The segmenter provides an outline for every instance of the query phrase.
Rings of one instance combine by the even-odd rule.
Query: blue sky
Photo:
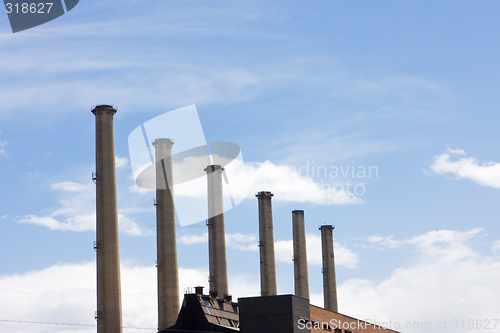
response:
[[[498,87],[500,83],[498,2],[434,1],[403,2],[299,1],[119,1],[83,1],[68,14],[41,26],[12,35],[6,15],[0,15],[0,133],[1,204],[0,319],[94,324],[95,296],[93,211],[94,207],[94,117],[90,112],[92,105],[105,103],[118,106],[115,122],[118,191],[121,229],[120,239],[124,300],[124,324],[136,327],[156,327],[154,277],[155,250],[153,193],[135,192],[127,141],[132,130],[155,116],[195,103],[207,141],[233,142],[240,145],[249,175],[257,179],[268,177],[275,195],[273,200],[279,293],[293,293],[293,270],[290,251],[292,209],[304,209],[311,247],[317,242],[319,224],[334,223],[340,312],[355,316],[385,320],[414,321],[444,319],[494,319],[493,309],[500,297],[497,281],[500,276],[500,235],[498,207],[500,180]],[[259,295],[258,223],[257,200],[251,196],[226,214],[230,291],[236,296]],[[207,285],[208,256],[204,225],[177,229],[181,286]],[[336,167],[377,166],[378,178],[340,177],[336,179],[282,174],[283,168],[313,165]],[[347,181],[363,184],[366,193],[348,202],[341,202],[319,185],[343,184]],[[322,281],[317,249],[311,248],[309,255],[310,286],[313,304],[322,305]],[[3,332],[76,331],[71,327],[0,323]],[[289,185],[309,189],[312,198],[306,200],[299,191],[282,192]]]

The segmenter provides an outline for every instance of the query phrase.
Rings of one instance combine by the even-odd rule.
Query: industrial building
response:
[[[351,333],[395,332],[339,313],[338,307],[332,225],[321,225],[324,309],[310,304],[305,229],[304,210],[292,211],[295,295],[277,295],[272,208],[272,191],[257,192],[259,219],[260,280],[261,296],[239,298],[237,302],[233,301],[228,286],[223,200],[223,165],[209,165],[204,169],[207,174],[208,204],[209,264],[209,294],[204,294],[202,286],[195,287],[193,291],[185,294],[180,308],[175,221],[172,151],[173,139],[159,138],[154,141],[156,162],[157,256],[158,301],[158,331],[164,333],[201,332],[279,333],[322,332]],[[96,172],[93,176],[96,187],[96,238],[95,247],[97,254],[97,307],[96,316],[98,333],[122,333],[118,225],[113,124],[116,108],[109,105],[99,105],[92,108],[96,121]]]

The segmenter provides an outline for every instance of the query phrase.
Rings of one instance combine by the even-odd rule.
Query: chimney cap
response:
[[[209,173],[216,172],[214,171],[221,169],[219,170],[224,171],[224,168],[220,165],[211,165],[207,166],[204,170],[205,172]]]
[[[117,107],[112,105],[104,104],[100,104],[92,106],[91,111],[94,115],[98,112],[103,111],[109,111],[113,112],[113,114],[117,112]]]
[[[324,227],[324,229],[328,229],[332,230],[335,229],[334,225],[323,225],[319,227],[319,230],[322,230]]]
[[[156,138],[152,143],[155,147],[158,144],[166,142],[165,143],[172,145],[171,146],[176,142],[173,139],[169,138]]]
[[[266,196],[271,197],[275,195],[270,191],[261,191],[259,192],[255,195],[257,198]]]

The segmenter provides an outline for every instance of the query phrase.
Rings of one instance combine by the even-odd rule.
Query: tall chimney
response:
[[[169,139],[160,138],[154,141],[153,144],[156,150],[156,193],[157,225],[157,270],[158,292],[158,330],[162,331],[175,324],[179,311],[179,290],[176,236],[175,214],[172,161],[172,145],[175,143]]]
[[[295,295],[309,300],[309,292],[308,271],[307,260],[306,237],[305,233],[304,210],[294,210],[292,213],[293,235],[293,253],[295,285]]]
[[[96,173],[94,179],[96,183],[96,242],[95,247],[97,254],[97,311],[96,316],[98,333],[122,333],[121,300],[120,264],[119,255],[118,222],[116,184],[114,140],[113,117],[117,110],[113,107],[108,105],[98,105],[91,110],[96,118]]]
[[[334,227],[331,225],[324,225],[319,228],[321,230],[322,240],[322,249],[323,271],[324,299],[324,308],[329,311],[338,312],[337,291],[336,286],[335,263],[334,256],[333,235],[333,231]]]
[[[258,198],[259,212],[259,237],[260,259],[261,285],[261,296],[270,296],[277,295],[276,271],[275,264],[274,239],[273,232],[272,206],[271,201],[273,194],[268,191],[262,191],[257,193],[256,197]]]
[[[203,169],[207,172],[208,186],[208,210],[209,216],[207,225],[209,233],[209,264],[210,276],[209,281],[210,291],[210,295],[223,299],[229,295],[228,288],[227,263],[226,258],[225,233],[224,220],[222,173],[225,170],[219,165],[210,165]]]

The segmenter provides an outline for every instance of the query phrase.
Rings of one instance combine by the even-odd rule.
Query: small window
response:
[[[211,304],[209,300],[208,299],[204,299],[204,303],[207,307],[211,307]]]
[[[322,325],[322,329],[327,331],[331,331],[331,328],[329,324],[325,322],[323,322]]]

